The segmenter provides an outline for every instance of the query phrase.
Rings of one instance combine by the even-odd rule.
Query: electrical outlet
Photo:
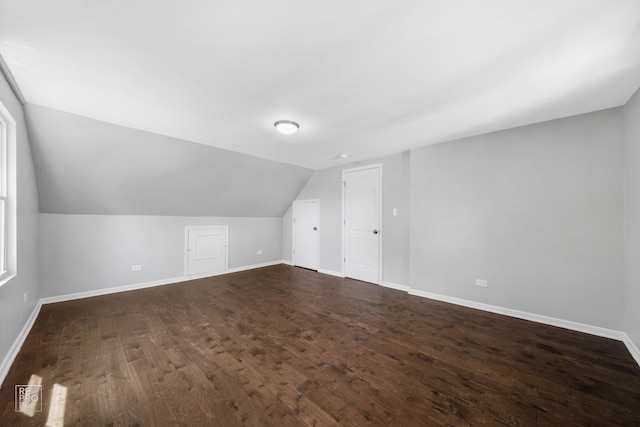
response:
[[[257,255],[262,255],[263,253],[263,251],[261,250],[257,250]]]
[[[478,286],[483,287],[488,287],[488,281],[483,279],[476,279],[475,283],[477,287]]]
[[[23,297],[23,301],[25,304],[28,300],[28,292],[25,292]]]
[[[133,265],[132,267],[131,265],[131,270],[134,271],[138,271],[142,270],[142,266],[140,265]]]

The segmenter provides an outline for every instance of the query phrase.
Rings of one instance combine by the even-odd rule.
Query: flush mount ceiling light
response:
[[[295,133],[299,128],[299,124],[294,121],[288,120],[279,120],[274,123],[275,128],[280,132],[287,135]]]

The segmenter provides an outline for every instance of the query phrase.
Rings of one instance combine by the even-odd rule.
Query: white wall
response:
[[[380,159],[321,170],[316,172],[310,179],[295,200],[320,199],[320,240],[319,269],[338,273],[342,272],[342,170],[377,163],[382,163],[382,188],[383,214],[381,227],[383,243],[383,281],[401,285],[408,285],[409,267],[409,247],[408,243],[409,229],[408,171],[409,153],[405,152]],[[394,218],[392,214],[393,208],[398,208],[400,214]]]
[[[425,147],[411,151],[411,288],[422,291],[618,330],[624,330],[623,228],[623,131],[622,110],[617,108]],[[475,286],[475,278],[488,279],[488,289]]]
[[[282,218],[240,218],[95,215],[40,214],[40,264],[42,296],[49,297],[169,279],[178,278],[184,275],[184,255],[185,227],[203,225],[229,225],[229,268],[237,268],[281,260],[282,250]],[[131,265],[142,265],[142,271],[131,271]],[[257,255],[257,250],[263,250],[262,255]]]
[[[625,128],[625,242],[626,315],[626,332],[637,348],[640,348],[640,89],[626,105],[624,110]]]
[[[1,74],[0,76],[0,101],[9,111],[16,123],[17,137],[15,156],[16,156],[16,208],[17,214],[16,229],[17,251],[17,276],[0,287],[0,369],[16,339],[25,325],[39,298],[38,272],[37,268],[38,226],[38,200],[35,176],[28,137],[22,108]],[[24,292],[28,292],[28,301],[24,304],[23,297]]]

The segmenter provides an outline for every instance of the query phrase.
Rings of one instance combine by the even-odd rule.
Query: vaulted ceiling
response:
[[[107,123],[27,103],[25,109],[29,130],[33,159],[38,180],[40,211],[44,213],[75,214],[205,216],[242,217],[281,217],[312,174],[313,170],[205,145]]]
[[[459,0],[409,1],[331,0],[308,2],[290,0],[225,2],[206,0],[121,0],[99,1],[75,0],[0,0],[0,51],[28,103],[131,128],[314,169],[385,155],[440,141],[622,105],[640,85],[640,2],[636,0]],[[295,119],[302,126],[297,134],[286,136],[274,132],[273,121],[280,119]],[[342,153],[350,154],[347,160],[336,159]]]

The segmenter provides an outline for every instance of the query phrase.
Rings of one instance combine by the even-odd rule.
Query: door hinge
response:
[[[343,262],[347,263],[346,262],[346,258],[347,257],[343,258]]]
[[[343,187],[347,188],[346,187],[346,181],[341,182],[343,183]]]

